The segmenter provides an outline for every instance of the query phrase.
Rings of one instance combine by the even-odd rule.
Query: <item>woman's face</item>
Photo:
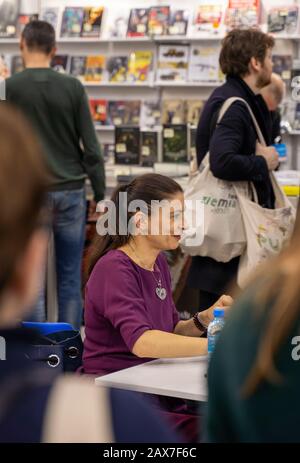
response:
[[[178,247],[184,227],[184,197],[183,193],[179,192],[172,197],[165,200],[158,205],[155,205],[152,209],[150,218],[148,222],[148,233],[147,238],[153,247],[162,251],[165,250],[173,250]]]

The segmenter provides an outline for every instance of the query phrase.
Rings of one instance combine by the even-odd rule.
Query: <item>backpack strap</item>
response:
[[[110,409],[110,402],[108,389],[96,386],[93,379],[89,378],[71,375],[64,375],[57,380],[54,385],[50,394],[44,419],[42,442],[47,443],[114,443],[112,420]]]

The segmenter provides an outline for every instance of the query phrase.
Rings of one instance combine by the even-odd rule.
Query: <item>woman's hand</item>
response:
[[[200,312],[198,316],[201,322],[202,323],[207,327],[210,322],[214,319],[214,309],[217,307],[223,308],[225,312],[225,318],[234,301],[231,296],[227,295],[222,295],[216,302],[213,306],[208,309],[204,311]]]

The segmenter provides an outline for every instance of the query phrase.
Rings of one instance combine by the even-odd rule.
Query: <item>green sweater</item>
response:
[[[235,306],[218,341],[215,351],[210,364],[208,375],[209,395],[206,428],[206,440],[212,442],[300,442],[300,403],[299,399],[300,383],[300,360],[292,359],[292,352],[300,354],[300,348],[292,344],[293,337],[300,335],[300,312],[297,320],[275,358],[275,364],[283,379],[281,384],[262,382],[253,395],[245,399],[241,398],[241,388],[253,365],[260,339],[264,334],[268,317],[272,315],[272,302],[261,316],[256,317],[254,303],[256,288],[251,288]],[[294,302],[299,305],[299,301]]]
[[[103,199],[105,191],[105,181],[104,164],[89,108],[88,100],[83,85],[75,78],[61,74],[51,69],[45,68],[30,68],[9,78],[6,83],[6,100],[16,105],[28,116],[37,132],[43,145],[49,167],[52,174],[53,184],[51,189],[56,190],[73,189],[82,187],[86,176],[90,178],[96,201]]]

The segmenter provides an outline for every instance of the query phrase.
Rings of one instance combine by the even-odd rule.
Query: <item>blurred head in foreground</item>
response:
[[[7,103],[3,102],[0,106],[0,197],[2,201],[0,219],[0,328],[15,324],[16,320],[25,316],[37,296],[39,279],[44,263],[47,238],[47,233],[43,227],[45,220],[42,216],[42,207],[44,202],[47,183],[47,176],[40,147],[26,119],[18,112],[10,107]]]

